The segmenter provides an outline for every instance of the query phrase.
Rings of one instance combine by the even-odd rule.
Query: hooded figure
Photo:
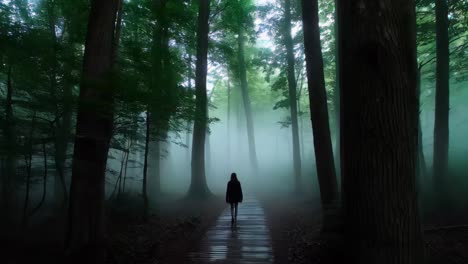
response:
[[[226,198],[226,203],[230,203],[231,207],[231,223],[237,222],[237,213],[238,203],[243,201],[243,195],[241,185],[237,178],[236,172],[231,174],[231,179],[228,183],[227,185]]]

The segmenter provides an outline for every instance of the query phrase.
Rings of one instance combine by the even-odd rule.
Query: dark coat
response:
[[[226,202],[229,203],[235,203],[242,202],[243,198],[243,195],[241,185],[239,181],[234,181],[232,180],[228,182],[226,194]]]

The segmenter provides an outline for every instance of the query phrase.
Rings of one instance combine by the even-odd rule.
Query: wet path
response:
[[[273,263],[273,255],[270,236],[263,209],[257,200],[253,197],[248,197],[245,201],[239,205],[239,210],[237,222],[236,226],[231,226],[230,207],[225,209],[213,227],[209,229],[198,247],[197,251],[189,253],[190,263],[204,264],[205,263],[244,264],[257,263]]]

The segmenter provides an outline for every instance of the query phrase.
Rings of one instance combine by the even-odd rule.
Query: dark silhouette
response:
[[[238,203],[243,201],[243,195],[241,185],[237,177],[236,173],[232,173],[231,176],[231,180],[228,182],[226,194],[226,202],[231,204],[231,223],[237,222],[237,219]]]

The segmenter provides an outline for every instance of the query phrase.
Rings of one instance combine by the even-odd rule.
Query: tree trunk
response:
[[[435,0],[436,16],[436,84],[435,107],[434,142],[433,169],[434,177],[433,175],[435,192],[438,195],[437,199],[441,206],[445,204],[448,192],[447,185],[449,133],[449,53],[448,30],[448,10],[447,1],[443,0]]]
[[[230,168],[232,163],[231,162],[231,91],[229,73],[229,69],[227,69],[227,94],[228,99],[227,110],[227,160],[228,164],[227,168],[231,169]]]
[[[132,141],[131,143],[129,143],[127,150],[128,152],[125,161],[124,173],[123,182],[122,192],[125,193],[126,182],[127,178],[127,172],[129,159],[129,155],[131,154]]]
[[[186,143],[185,143],[187,148],[186,151],[186,160],[189,161],[190,157],[190,147],[189,149],[190,141],[190,131],[191,123],[188,119],[186,126]],[[192,75],[193,77],[192,68],[192,54],[189,53],[188,60],[188,88],[191,92],[192,88]]]
[[[22,225],[23,230],[27,227],[29,218],[28,211],[29,206],[30,192],[32,172],[32,165],[33,147],[33,143],[34,145],[33,139],[35,127],[36,116],[36,112],[34,112],[34,114],[32,118],[31,125],[29,133],[29,138],[27,143],[27,151],[24,155],[24,159],[26,167],[26,176],[25,196],[23,208]],[[26,145],[24,149],[26,150]]]
[[[418,142],[417,165],[417,171],[416,175],[417,179],[417,187],[418,193],[420,192],[424,184],[424,180],[425,180],[427,175],[427,171],[425,159],[423,149],[422,128],[421,127],[421,115],[422,109],[420,108],[421,102],[420,104],[421,86],[421,75],[420,68],[418,68],[417,71],[417,90],[416,90],[418,98],[418,105],[417,109],[418,113]]]
[[[348,263],[371,264],[410,264],[423,263],[423,243],[418,212],[415,175],[416,170],[418,118],[416,88],[416,51],[415,10],[414,1],[404,0],[363,0],[357,4],[347,0],[338,0],[339,32],[341,111],[341,164],[343,179],[343,185],[346,258]]]
[[[45,201],[45,199],[47,195],[47,183],[48,169],[47,156],[46,145],[46,141],[44,140],[42,144],[43,160],[44,165],[43,184],[43,190],[40,202],[33,209],[29,215],[29,217],[31,217],[41,208]]]
[[[149,209],[148,200],[147,183],[148,177],[147,178],[148,172],[147,174],[148,168],[148,156],[149,152],[150,132],[150,112],[151,111],[147,110],[146,115],[146,128],[145,145],[144,156],[143,177],[142,189],[143,203],[143,216],[145,221],[149,220],[148,219],[148,213]]]
[[[258,174],[258,163],[256,151],[255,138],[251,106],[247,78],[247,72],[245,63],[244,46],[245,48],[244,31],[244,24],[240,22],[239,26],[238,41],[238,60],[240,69],[239,70],[240,77],[241,87],[242,100],[246,117],[248,142],[249,146],[249,154],[252,170],[253,168],[253,174],[256,175]]]
[[[58,42],[56,32],[56,18],[53,3],[50,1],[46,2],[47,8],[48,23],[50,39],[52,43],[51,52],[51,65],[49,74],[50,84],[50,91],[55,109],[56,122],[55,133],[55,166],[56,168],[55,183],[55,201],[65,206],[66,198],[66,188],[62,187],[65,185],[64,178],[64,165],[66,157],[66,144],[63,138],[64,131],[63,131],[60,115],[61,115],[57,90],[58,64],[58,59],[57,55],[58,49]]]
[[[126,157],[127,155],[127,151],[125,150],[123,150],[122,153],[120,169],[118,179],[119,183],[118,185],[118,189],[117,196],[120,196],[122,192],[123,179],[123,175],[124,171]]]
[[[151,150],[151,155],[152,167],[152,174],[154,178],[154,184],[152,185],[153,189],[152,188],[154,195],[159,195],[161,191],[161,143],[157,137],[156,140],[150,144]]]
[[[8,68],[7,77],[7,90],[5,102],[5,120],[2,128],[4,137],[5,159],[6,166],[5,173],[3,176],[2,189],[2,211],[5,212],[6,218],[5,220],[8,224],[12,219],[13,211],[16,201],[15,197],[16,195],[16,146],[16,140],[14,132],[14,125],[15,127],[13,112],[13,96],[12,73],[13,66],[11,63]]]
[[[327,230],[338,224],[333,221],[337,219],[330,219],[332,215],[336,215],[338,192],[329,124],[329,118],[327,104],[327,99],[325,86],[319,27],[318,6],[317,1],[310,1],[302,0],[304,36],[304,41],[306,60],[310,107],[315,154],[317,173],[319,185],[324,219],[322,229]]]
[[[161,143],[166,140],[169,129],[171,115],[173,111],[174,95],[176,91],[176,86],[173,81],[170,53],[169,47],[168,24],[166,13],[166,8],[167,0],[155,0],[158,25],[153,33],[154,43],[153,47],[154,51],[153,77],[155,81],[153,85],[156,99],[164,103],[157,105],[152,114],[151,126],[156,135],[154,144],[150,144],[150,153],[155,155],[150,155],[152,162],[151,171],[154,175],[150,178],[154,181],[154,194],[159,195],[161,191]]]
[[[205,140],[208,120],[207,116],[208,112],[206,83],[207,71],[208,36],[209,32],[209,24],[210,0],[199,0],[198,28],[197,37],[197,50],[196,73],[195,85],[196,101],[196,106],[194,123],[192,147],[191,176],[191,183],[189,193],[190,196],[203,197],[211,195],[206,182],[205,167]]]
[[[118,0],[116,12],[116,17],[115,28],[113,45],[112,52],[113,67],[116,67],[118,64],[118,60],[119,50],[121,31],[122,27],[123,9],[123,0]]]
[[[335,145],[334,159],[335,163],[337,179],[341,182],[341,177],[340,154],[340,96],[340,80],[339,59],[340,55],[338,46],[339,38],[338,32],[339,28],[338,29],[339,23],[339,19],[337,12],[337,8],[336,8],[338,0],[335,0],[335,10],[334,15],[335,21],[334,25],[335,49],[334,56],[335,54],[335,87],[333,100],[335,112],[335,131],[336,135],[335,136],[336,140]]]
[[[105,176],[109,145],[113,128],[113,89],[110,78],[113,67],[113,48],[117,0],[94,0],[91,5],[83,65],[83,71],[77,119],[72,171],[72,178],[68,219],[67,246],[76,261],[91,263],[103,263],[105,259],[105,216],[104,212],[105,192]]]
[[[296,193],[301,192],[301,166],[300,147],[299,140],[298,117],[296,82],[294,64],[295,66],[295,59],[293,45],[293,41],[291,35],[291,4],[290,0],[285,0],[285,10],[284,14],[285,24],[285,29],[284,33],[285,39],[285,43],[287,54],[287,73],[289,92],[289,98],[291,119],[292,123],[293,155],[294,170],[295,180],[295,189]]]

